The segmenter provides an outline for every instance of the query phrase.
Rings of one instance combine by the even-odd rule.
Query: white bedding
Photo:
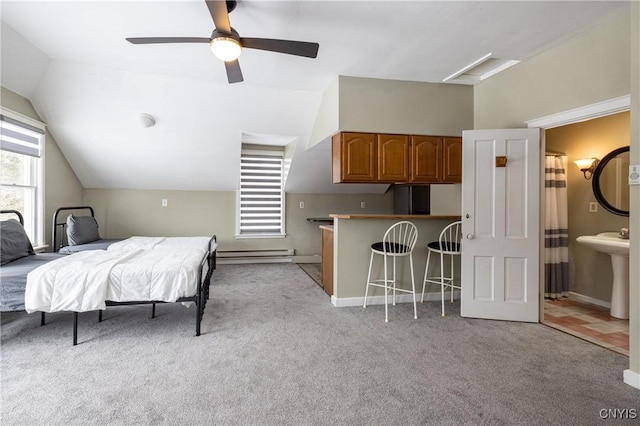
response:
[[[156,301],[173,302],[180,298],[192,296],[197,292],[198,270],[208,248],[209,239],[205,237],[183,237],[163,238],[135,237],[113,245],[107,250],[95,250],[76,253],[45,264],[28,274],[25,296],[25,308],[27,312],[41,311],[45,312],[68,311],[82,312],[106,308],[106,300],[118,302],[131,301]],[[206,264],[201,277],[207,276]]]
[[[108,251],[123,250],[132,250],[143,249],[145,250],[157,248],[167,248],[186,249],[191,248],[204,250],[207,251],[210,239],[209,237],[148,237],[134,236],[113,244],[108,247]]]

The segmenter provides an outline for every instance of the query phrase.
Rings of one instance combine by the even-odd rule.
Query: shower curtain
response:
[[[545,297],[554,299],[568,297],[569,289],[569,266],[567,198],[566,174],[567,156],[546,155],[545,160],[545,198],[546,204],[545,227],[545,247],[544,251],[545,267]]]

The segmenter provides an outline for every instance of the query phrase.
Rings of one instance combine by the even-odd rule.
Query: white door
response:
[[[539,253],[540,235],[539,231],[540,191],[540,129],[501,129],[496,130],[476,130],[463,132],[462,226],[463,237],[461,260],[461,315],[465,317],[532,322],[539,322]]]

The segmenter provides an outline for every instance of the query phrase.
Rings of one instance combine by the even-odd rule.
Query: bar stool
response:
[[[385,322],[388,322],[388,295],[391,290],[393,294],[393,305],[396,305],[396,292],[413,293],[414,319],[417,319],[417,313],[413,267],[412,256],[412,252],[417,240],[417,229],[413,223],[406,221],[400,221],[391,226],[384,234],[382,242],[378,242],[371,245],[371,254],[364,299],[363,308],[366,308],[369,286],[381,287],[385,289]],[[410,290],[396,287],[396,257],[409,257],[412,290]],[[371,273],[374,255],[383,255],[384,267],[384,278],[372,280]],[[391,279],[389,279],[387,264],[387,257],[393,258],[393,274]]]
[[[441,232],[438,241],[431,242],[427,244],[428,252],[422,291],[421,302],[423,304],[426,282],[430,283],[439,284],[441,287],[442,317],[445,317],[444,292],[445,287],[451,288],[451,302],[453,302],[453,295],[454,289],[461,289],[461,285],[454,285],[454,256],[461,254],[461,237],[462,239],[461,221],[456,221],[445,227]],[[440,276],[436,276],[428,277],[428,271],[432,252],[440,255]],[[444,255],[450,255],[450,277],[445,277],[444,264]]]

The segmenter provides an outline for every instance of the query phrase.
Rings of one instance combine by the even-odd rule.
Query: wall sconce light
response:
[[[575,160],[574,162],[577,166],[583,173],[585,179],[589,180],[592,176],[599,161],[596,157],[591,157],[593,158]]]

